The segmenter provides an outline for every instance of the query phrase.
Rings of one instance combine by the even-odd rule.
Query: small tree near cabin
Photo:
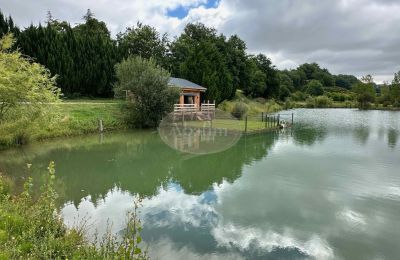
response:
[[[179,92],[177,89],[168,87],[169,73],[158,66],[153,59],[144,59],[138,56],[131,56],[115,66],[118,82],[115,87],[115,93],[121,93],[124,91],[130,91],[132,95],[132,100],[127,100],[126,109],[128,124],[132,126],[144,128],[157,126],[164,115],[172,110],[174,104],[177,100],[179,96]]]

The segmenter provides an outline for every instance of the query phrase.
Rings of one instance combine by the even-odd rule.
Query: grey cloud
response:
[[[226,0],[235,11],[240,13],[245,12],[247,16],[239,16],[229,20],[220,29],[229,34],[237,33],[248,43],[248,47],[252,52],[279,53],[285,60],[289,59],[298,64],[305,62],[316,62],[336,73],[352,73],[358,76],[370,73],[378,76],[391,75],[400,69],[400,18],[397,14],[400,10],[400,1],[387,1],[347,0],[334,1],[308,0],[299,1],[291,0],[276,1],[268,0],[248,1]]]

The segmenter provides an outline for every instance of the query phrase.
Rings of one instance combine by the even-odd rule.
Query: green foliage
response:
[[[7,34],[11,33],[15,35],[18,35],[19,33],[19,28],[15,26],[14,22],[11,16],[7,17],[5,17],[1,11],[0,9],[0,38]]]
[[[50,104],[54,104],[53,108],[55,108],[59,100],[59,90],[55,84],[55,78],[51,76],[49,71],[41,65],[31,61],[24,57],[17,51],[10,51],[13,41],[12,34],[8,34],[1,38],[0,43],[0,133],[10,134],[11,142],[21,143],[25,142],[30,131],[45,121],[50,123],[57,115],[55,109],[51,109]],[[0,143],[4,137],[2,136]]]
[[[55,20],[50,16],[46,26],[39,25],[37,26],[32,25],[21,32],[17,39],[17,43],[23,53],[34,58],[38,62],[46,66],[54,74],[58,75],[57,82],[65,96],[87,96],[108,97],[112,95],[112,84],[114,81],[114,73],[113,66],[117,62],[118,58],[116,43],[110,38],[110,34],[104,22],[96,20],[89,9],[88,12],[84,17],[84,23],[71,27],[67,22]]]
[[[315,80],[310,80],[312,81],[308,82],[306,86],[305,85],[306,93],[307,93],[313,96],[319,96],[324,94],[323,85],[319,82],[321,81]]]
[[[325,96],[318,96],[316,97],[311,97],[307,98],[306,102],[306,106],[309,108],[330,108],[333,102],[329,97]]]
[[[366,75],[368,76],[363,77],[362,82],[361,82],[357,84],[353,87],[353,91],[357,94],[357,99],[359,106],[360,109],[365,109],[369,108],[371,104],[375,101],[376,94],[372,78],[370,75]]]
[[[233,116],[238,119],[242,119],[246,114],[248,110],[248,106],[245,103],[241,102],[236,102],[233,107],[232,111],[231,112],[232,116]]]
[[[297,69],[298,71],[302,71],[304,74],[306,78],[306,80],[317,80],[323,84],[323,86],[329,87],[330,86],[334,86],[335,82],[333,77],[329,72],[327,69],[321,69],[317,63],[313,63],[309,64],[310,63],[304,63],[306,64],[300,65]]]
[[[234,80],[228,64],[229,62],[228,58],[230,54],[234,54],[237,52],[229,53],[232,46],[227,43],[224,36],[217,36],[216,29],[209,28],[202,24],[188,24],[181,35],[171,44],[171,69],[174,76],[187,79],[207,88],[206,95],[206,99],[213,100],[219,103],[226,99],[232,98],[235,94],[237,86],[233,85]]]
[[[282,110],[282,106],[273,100],[273,99],[266,101],[263,99],[258,98],[254,99],[250,99],[244,95],[241,91],[238,90],[235,97],[231,102],[226,100],[217,107],[222,110],[230,113],[234,116],[234,110],[238,108],[243,105],[246,107],[246,114],[251,116],[259,114],[262,112],[267,113],[272,113],[277,111]]]
[[[167,49],[168,39],[166,34],[160,36],[159,32],[155,28],[138,22],[136,27],[128,27],[124,33],[119,33],[117,36],[117,41],[121,57],[126,58],[131,55],[141,56],[143,58],[148,59],[152,58],[156,61],[158,65],[163,66],[167,68],[168,66],[166,59],[167,53]]]
[[[57,195],[54,187],[55,179],[55,167],[54,162],[50,162],[48,169],[49,173],[47,175],[44,184],[40,189],[40,195],[35,195],[33,191],[34,187],[32,179],[28,179],[24,186],[24,191],[20,194],[11,194],[9,190],[3,190],[6,184],[4,177],[0,176],[0,257],[7,259],[125,259],[147,259],[147,252],[140,247],[141,239],[140,233],[141,229],[141,225],[138,215],[138,209],[140,201],[134,203],[134,207],[132,211],[128,213],[127,222],[127,227],[121,239],[109,231],[105,234],[101,240],[90,242],[85,239],[84,227],[80,227],[73,229],[67,229],[57,211],[56,203]]]
[[[291,99],[294,101],[305,101],[307,97],[307,94],[303,92],[299,91],[297,91],[291,94]]]
[[[137,127],[156,127],[164,115],[172,110],[174,104],[177,100],[179,95],[179,91],[168,86],[169,77],[169,73],[156,65],[155,61],[151,59],[147,60],[140,57],[131,56],[116,65],[116,74],[118,79],[118,83],[115,88],[115,92],[122,92],[126,90],[130,91],[132,95],[132,101],[128,101],[126,107],[126,111],[129,116],[128,123]]]
[[[359,83],[359,81],[355,76],[351,75],[346,75],[340,74],[336,76],[335,77],[335,85],[339,87],[347,89],[351,89],[353,85]]]

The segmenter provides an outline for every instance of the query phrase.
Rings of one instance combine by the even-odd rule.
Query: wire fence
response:
[[[246,115],[238,119],[244,123],[242,123],[244,132],[247,133],[276,129],[285,127],[289,127],[293,125],[294,121],[294,117],[293,113],[282,113],[270,114],[263,112],[256,114]],[[237,114],[233,116],[238,117]]]

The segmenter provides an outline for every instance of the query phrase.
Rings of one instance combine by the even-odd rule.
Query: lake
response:
[[[59,139],[0,152],[0,171],[12,175],[19,184],[28,176],[33,176],[36,182],[40,182],[50,160],[56,163],[57,188],[60,196],[59,205],[66,224],[73,227],[85,219],[90,223],[89,234],[104,232],[108,223],[113,223],[112,228],[115,232],[123,231],[127,211],[131,209],[136,195],[143,196],[140,216],[144,226],[142,233],[143,239],[149,246],[149,255],[155,259],[399,259],[400,248],[400,112],[376,111],[362,111],[347,109],[293,109],[295,124],[293,128],[271,133],[244,136],[233,146],[223,152],[201,155],[179,153],[163,142],[156,131],[138,131],[87,136],[77,138]],[[33,164],[29,169],[27,163]]]

